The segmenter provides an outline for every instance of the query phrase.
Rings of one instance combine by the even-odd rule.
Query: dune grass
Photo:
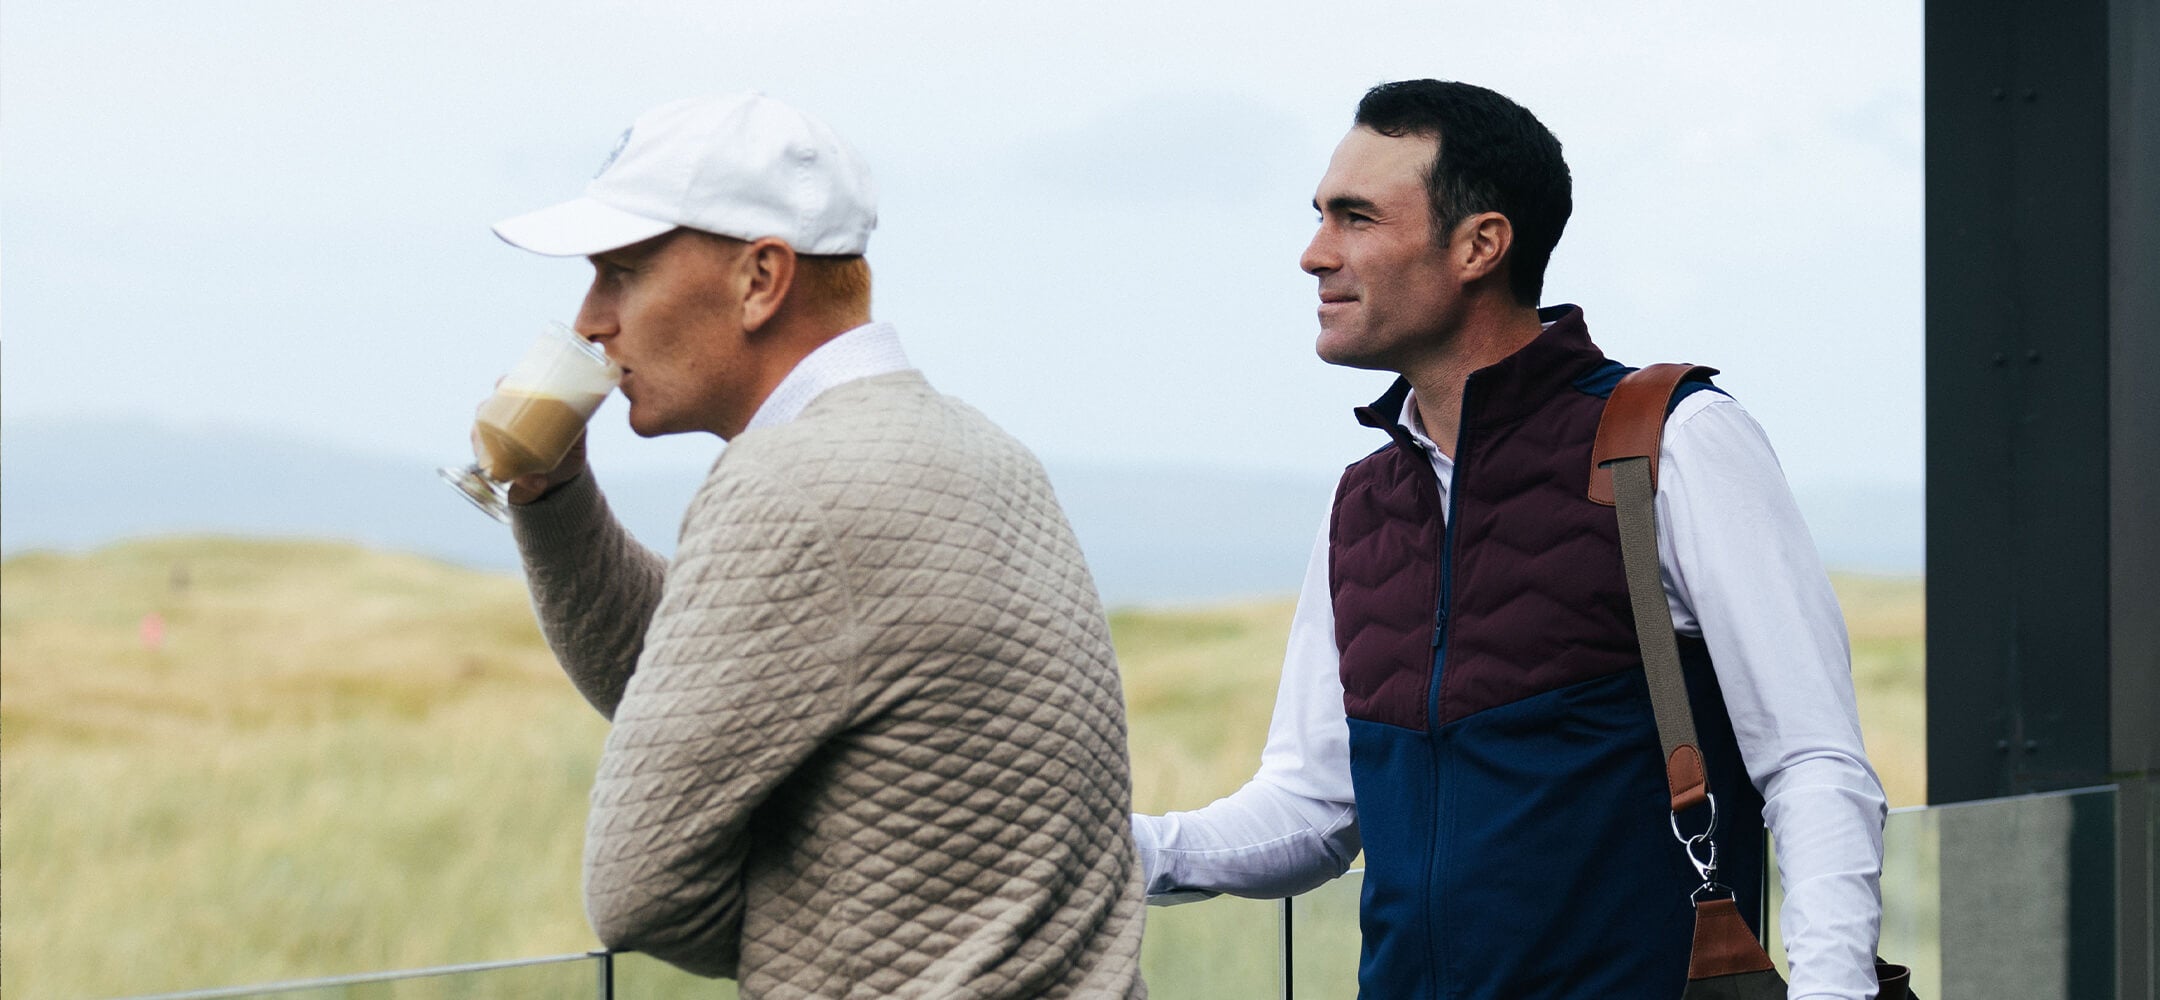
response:
[[[1866,746],[1893,808],[1926,804],[1925,602],[1923,585],[1918,578],[1841,575],[1833,579],[1846,618],[1853,656],[1853,678]]]
[[[86,557],[21,556],[0,569],[0,904],[0,992],[12,997],[107,995],[580,949],[585,942],[575,877],[586,785],[603,723],[563,688],[516,584],[425,561],[331,545],[186,539],[121,546]],[[161,648],[146,647],[143,620],[163,618]]]
[[[84,555],[26,554],[0,564],[0,995],[11,997],[96,997],[581,951],[593,945],[580,906],[577,872],[587,791],[605,726],[563,680],[538,636],[519,580],[338,544],[171,538],[131,543]],[[1119,611],[1112,616],[1130,708],[1137,808],[1190,808],[1232,790],[1250,775],[1267,725],[1291,603],[1266,601],[1214,607]],[[1856,652],[1855,677],[1872,752],[1897,805],[1920,801],[1920,588],[1913,580],[1841,580]],[[1148,962],[1158,996],[1271,984],[1272,910],[1240,903],[1241,942],[1213,964]],[[1198,941],[1226,924],[1154,911],[1149,954],[1199,954]],[[653,969],[639,995],[692,993],[702,987]],[[154,649],[143,625],[154,614],[163,627]]]

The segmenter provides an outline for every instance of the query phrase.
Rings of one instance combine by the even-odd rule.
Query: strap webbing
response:
[[[1602,493],[1609,482],[1617,512],[1623,561],[1648,686],[1665,761],[1672,808],[1676,813],[1707,800],[1708,783],[1680,662],[1673,624],[1662,586],[1656,538],[1655,471],[1667,406],[1675,389],[1687,379],[1716,373],[1714,369],[1678,364],[1660,364],[1631,373],[1618,384],[1608,400],[1593,449],[1592,500],[1607,502]]]
[[[1655,507],[1655,467],[1667,406],[1677,385],[1699,373],[1714,374],[1714,370],[1682,365],[1655,365],[1624,377],[1610,397],[1594,443],[1591,499],[1616,506],[1623,564],[1653,711],[1665,756],[1672,811],[1676,814],[1708,800],[1708,784],[1678,652],[1677,640],[1660,576]],[[1786,984],[1739,913],[1734,899],[1698,899],[1686,997],[1783,997]],[[1689,859],[1703,867],[1693,844],[1708,837],[1708,832],[1686,843]],[[1704,888],[1713,887],[1714,848]]]
[[[1675,813],[1700,802],[1707,796],[1707,785],[1670,611],[1661,582],[1656,536],[1654,495],[1647,458],[1633,457],[1610,463],[1616,495],[1622,555],[1652,706],[1667,767],[1668,784]]]

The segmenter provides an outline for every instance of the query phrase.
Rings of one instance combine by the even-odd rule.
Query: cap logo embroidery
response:
[[[624,129],[612,150],[606,157],[594,175],[595,179],[604,174],[616,161],[629,143],[634,127]]]

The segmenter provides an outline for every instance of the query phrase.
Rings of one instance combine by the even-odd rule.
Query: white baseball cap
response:
[[[510,244],[547,256],[584,256],[616,249],[683,227],[744,240],[776,236],[804,255],[853,255],[863,253],[876,222],[875,194],[866,163],[827,125],[777,100],[750,92],[675,101],[644,113],[626,130],[582,197],[497,223],[493,232]]]

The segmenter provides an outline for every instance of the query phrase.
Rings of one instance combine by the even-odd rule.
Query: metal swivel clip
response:
[[[1717,863],[1717,846],[1712,838],[1718,827],[1718,813],[1715,795],[1706,793],[1710,812],[1708,822],[1701,832],[1690,835],[1681,830],[1678,811],[1671,813],[1670,823],[1673,834],[1683,847],[1688,859],[1704,882],[1690,895],[1698,901],[1705,893],[1722,892],[1731,896],[1733,889],[1716,881]]]

